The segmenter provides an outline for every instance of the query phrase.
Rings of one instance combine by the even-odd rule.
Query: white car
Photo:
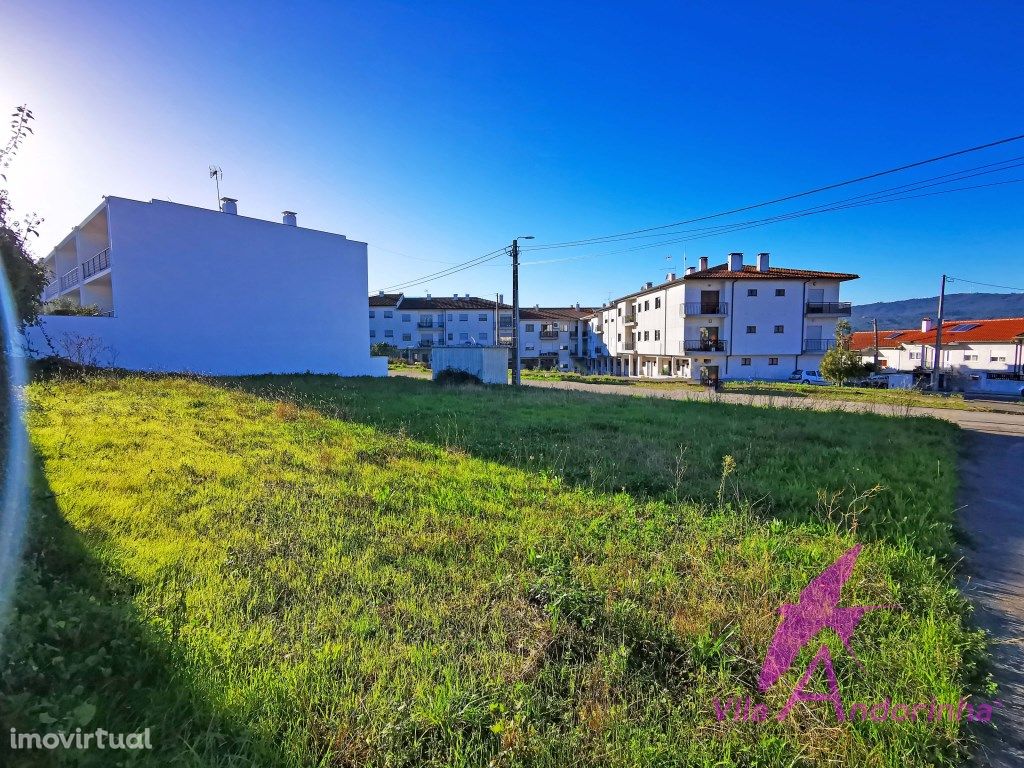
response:
[[[821,375],[818,370],[800,370],[794,371],[789,378],[789,382],[796,382],[805,384],[824,385],[829,384]]]

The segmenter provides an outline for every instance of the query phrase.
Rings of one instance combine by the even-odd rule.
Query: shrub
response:
[[[482,385],[482,380],[474,374],[461,370],[448,368],[439,372],[435,380],[439,384],[443,386],[456,386],[469,384]]]

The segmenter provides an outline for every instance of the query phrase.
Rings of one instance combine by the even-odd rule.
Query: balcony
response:
[[[727,341],[723,339],[685,339],[680,342],[681,352],[688,352],[723,353],[727,351]]]
[[[632,340],[627,340],[621,343],[624,350],[631,351],[635,350],[636,343]]]
[[[812,354],[823,353],[834,347],[836,343],[834,339],[804,339],[803,352]]]
[[[45,286],[43,293],[44,301],[54,297],[59,292],[59,285],[58,280],[54,279]]]
[[[431,328],[435,327],[435,322],[433,318],[423,319],[418,320],[417,325],[418,328]]]
[[[82,264],[82,279],[87,279],[107,269],[110,267],[109,254],[109,247],[99,252]]]
[[[432,347],[434,344],[434,339],[426,337],[421,337],[419,341],[419,347]]]
[[[623,317],[623,322],[627,325],[632,324],[636,324],[636,313],[631,313],[633,314],[628,314]]]
[[[498,346],[506,346],[510,347],[513,346],[513,339],[510,337],[498,337]]]
[[[852,306],[850,302],[807,302],[805,306],[805,315],[812,315],[851,316]]]
[[[539,333],[539,338],[542,340],[557,340],[559,336],[559,332],[556,330],[541,330]]]
[[[687,302],[680,305],[680,316],[696,316],[700,315],[709,316],[722,316],[728,314],[728,303],[715,301],[703,301],[699,302]]]
[[[60,277],[60,286],[61,290],[65,290],[79,284],[80,280],[78,267],[77,266]]]

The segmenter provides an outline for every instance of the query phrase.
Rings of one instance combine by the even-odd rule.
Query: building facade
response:
[[[403,355],[413,361],[429,362],[431,349],[440,346],[482,346],[511,345],[513,323],[511,307],[503,303],[501,296],[488,300],[468,295],[445,297],[422,296],[416,297],[381,292],[369,298],[369,344],[384,343],[397,347]]]
[[[594,331],[591,321],[595,314],[595,309],[577,306],[569,307],[534,307],[520,309],[520,324],[519,345],[522,368],[586,372],[592,368],[597,349],[601,349],[601,340]]]
[[[661,285],[645,284],[640,290],[610,302],[596,312],[592,322],[606,351],[590,362],[592,372],[629,376],[682,378],[694,380],[731,379],[786,379],[797,369],[816,369],[824,353],[833,345],[837,319],[851,315],[851,304],[840,301],[840,283],[857,278],[855,274],[771,267],[769,253],[758,254],[756,265],[744,265],[742,253],[731,253],[725,263],[709,267],[707,257],[701,257],[699,267],[689,269],[681,278],[670,272]]]
[[[347,375],[386,375],[386,361],[371,359],[366,341],[367,319],[359,304],[367,283],[367,245],[344,236],[298,227],[295,213],[285,212],[280,223],[237,215],[237,201],[224,197],[220,211],[155,200],[146,202],[109,196],[42,261],[51,279],[43,293],[43,301],[94,307],[99,316],[48,315],[26,333],[25,348],[35,356],[55,354],[88,363],[154,371],[185,371],[216,375],[311,372]]]

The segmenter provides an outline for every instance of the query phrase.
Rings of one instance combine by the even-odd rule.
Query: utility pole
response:
[[[873,331],[873,346],[874,350],[873,359],[874,372],[878,372],[879,349],[878,351],[879,340],[878,335],[877,318],[872,319]]]
[[[513,373],[512,382],[514,386],[521,386],[521,358],[519,345],[520,341],[520,308],[518,279],[519,257],[518,239],[533,239],[533,236],[524,236],[513,240],[511,248],[512,268],[513,312]]]
[[[931,381],[933,391],[937,391],[939,387],[940,375],[940,366],[942,334],[944,302],[944,298],[947,276],[943,274],[941,280],[940,294],[938,300],[938,306],[935,344],[933,366]]]

